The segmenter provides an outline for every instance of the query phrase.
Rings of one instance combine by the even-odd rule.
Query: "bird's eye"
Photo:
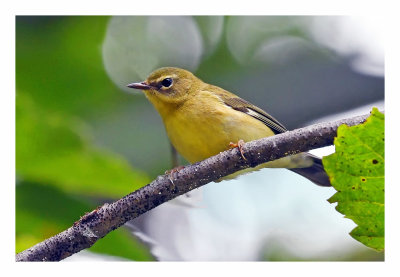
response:
[[[162,80],[161,85],[167,88],[169,88],[172,84],[173,80],[172,82],[172,78],[166,78]]]

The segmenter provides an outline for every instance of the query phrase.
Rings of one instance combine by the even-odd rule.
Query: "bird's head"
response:
[[[187,70],[171,67],[163,67],[152,72],[145,81],[137,83],[132,83],[126,86],[131,88],[143,90],[147,97],[157,109],[161,106],[168,106],[179,105],[188,99],[193,92],[197,91],[203,83],[203,82]]]

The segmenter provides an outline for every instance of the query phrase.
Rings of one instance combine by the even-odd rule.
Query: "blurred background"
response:
[[[126,84],[144,80],[151,71],[162,66],[178,66],[189,70],[205,81],[222,87],[259,106],[274,116],[290,130],[314,123],[368,113],[373,106],[384,109],[384,56],[380,22],[373,18],[290,16],[142,16],[122,17],[71,16],[16,16],[16,253],[21,251],[69,227],[85,213],[104,203],[113,201],[145,185],[171,167],[171,150],[161,119],[143,95],[126,88]],[[70,257],[66,261],[90,260],[183,261],[320,261],[384,260],[384,255],[368,248],[351,238],[349,233],[356,225],[341,215],[326,201],[335,191],[331,188],[317,187],[307,180],[285,169],[265,169],[234,180],[210,184],[178,199],[162,205],[109,234],[90,248]],[[333,151],[332,147],[313,152],[318,155],[327,155]]]

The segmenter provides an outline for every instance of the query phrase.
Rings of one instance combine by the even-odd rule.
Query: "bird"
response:
[[[154,70],[143,82],[128,83],[127,87],[144,91],[146,98],[150,101],[162,118],[167,134],[174,148],[190,163],[195,163],[234,147],[238,147],[244,157],[241,146],[246,142],[283,133],[288,131],[279,121],[262,109],[226,90],[217,86],[204,82],[188,70],[174,67],[164,67]],[[243,170],[228,176],[224,179],[233,179],[239,175],[263,168],[286,168],[308,179],[319,186],[331,186],[329,178],[323,167],[321,158],[309,153],[299,153],[262,164],[254,168]]]

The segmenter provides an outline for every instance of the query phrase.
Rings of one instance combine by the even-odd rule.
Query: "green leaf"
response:
[[[110,198],[115,197],[120,197],[145,185],[150,181],[145,174],[132,168],[126,160],[115,154],[94,146],[89,136],[89,131],[83,122],[63,114],[50,113],[36,107],[35,103],[26,95],[17,95],[16,108],[16,171],[19,178],[40,183],[52,184],[67,192],[77,193]]]
[[[353,220],[358,226],[351,231],[350,235],[367,246],[380,251],[384,249],[384,133],[384,115],[375,108],[371,111],[371,116],[362,124],[351,127],[343,125],[338,128],[337,135],[334,142],[336,150],[334,154],[323,158],[324,167],[330,177],[332,185],[337,191],[328,201],[331,203],[338,202],[336,210]]]
[[[88,203],[87,199],[70,196],[62,191],[49,185],[24,182],[19,182],[16,188],[16,253],[20,252],[68,228],[84,214],[97,206],[93,203]],[[137,261],[148,261],[153,259],[147,248],[138,241],[125,229],[119,228],[98,241],[89,251],[117,256]]]

